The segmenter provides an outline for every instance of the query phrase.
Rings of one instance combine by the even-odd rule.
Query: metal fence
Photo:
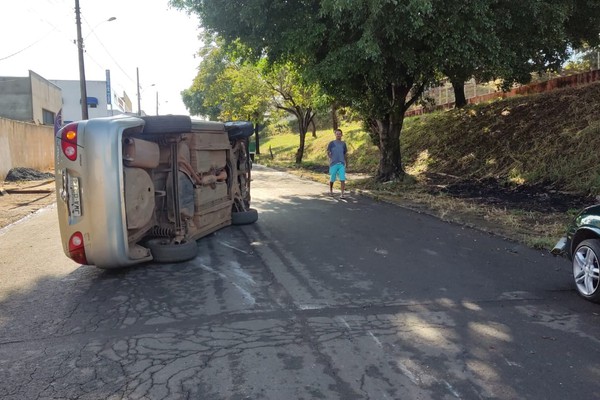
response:
[[[499,98],[503,98],[544,92],[560,88],[569,87],[573,87],[594,82],[600,80],[600,70],[594,70],[578,74],[559,77],[516,87],[509,91],[505,92],[494,90],[493,85],[485,84],[477,84],[473,79],[465,84],[465,94],[469,104],[474,104],[488,101]],[[440,110],[451,109],[455,106],[453,90],[451,84],[447,84],[440,87],[432,89],[427,95],[435,101],[435,105],[428,107],[419,106],[411,108],[406,112],[405,116],[413,116]]]

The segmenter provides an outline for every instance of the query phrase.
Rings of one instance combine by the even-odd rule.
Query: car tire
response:
[[[154,261],[161,263],[175,263],[189,260],[195,258],[198,253],[198,248],[195,241],[188,242],[188,241],[177,244],[172,244],[168,238],[156,238],[148,241],[146,245],[151,251]]]
[[[596,303],[600,303],[600,239],[589,239],[581,242],[577,247],[572,257],[573,273],[575,285],[578,292],[581,296],[588,300]]]
[[[232,212],[232,225],[245,225],[255,223],[258,219],[258,213],[256,209],[251,208],[247,211],[239,212]]]
[[[141,117],[145,122],[144,128],[142,133],[150,135],[153,134],[174,134],[191,132],[192,127],[191,118],[185,115],[165,115],[163,116],[147,116]]]

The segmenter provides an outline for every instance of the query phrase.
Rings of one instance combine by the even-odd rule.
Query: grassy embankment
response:
[[[525,185],[541,188],[550,196],[560,193],[584,194],[596,196],[600,194],[600,82],[577,88],[560,89],[548,93],[497,100],[489,103],[470,106],[465,109],[434,113],[406,119],[401,138],[402,157],[409,179],[402,183],[377,183],[372,179],[350,175],[348,185],[350,189],[438,216],[442,219],[475,227],[542,249],[550,248],[562,233],[566,224],[579,207],[557,212],[516,207],[508,203],[488,204],[485,198],[463,199],[432,189],[432,176],[438,187],[466,180],[477,183],[490,178],[499,182],[509,189]],[[310,179],[327,183],[325,147],[333,137],[332,131],[317,131],[317,138],[307,135],[304,161],[301,167],[294,166],[294,158],[298,145],[298,134],[288,133],[263,137],[261,144],[261,155],[256,157],[258,163],[286,169]],[[349,172],[372,175],[378,165],[378,152],[358,123],[341,125],[349,150]]]

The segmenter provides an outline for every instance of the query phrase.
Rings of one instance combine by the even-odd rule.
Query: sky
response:
[[[140,95],[142,110],[151,115],[156,114],[157,94],[159,114],[189,114],[182,102],[180,92],[190,87],[196,74],[200,60],[196,55],[201,46],[198,36],[200,30],[198,17],[168,7],[168,0],[79,0],[83,43],[85,48],[84,59],[86,80],[106,81],[106,69],[110,70],[112,88],[120,95],[125,91],[133,103],[133,111],[137,113],[137,76],[139,71]],[[0,18],[0,76],[28,77],[29,69],[48,80],[79,80],[79,60],[76,42],[77,30],[75,14],[75,0],[30,0],[10,1],[4,0]]]

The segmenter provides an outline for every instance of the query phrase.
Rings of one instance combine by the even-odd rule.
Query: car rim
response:
[[[600,275],[600,271],[598,258],[592,249],[586,246],[583,246],[578,249],[574,257],[573,266],[574,279],[579,292],[587,296],[592,295],[598,288]]]

